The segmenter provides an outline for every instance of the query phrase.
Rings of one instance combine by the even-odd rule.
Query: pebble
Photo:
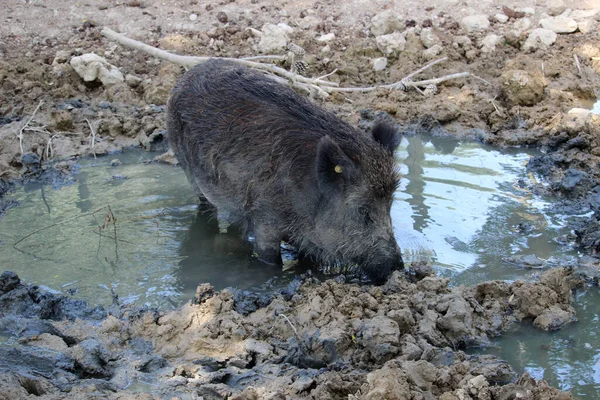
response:
[[[379,36],[391,33],[395,31],[402,31],[404,27],[403,17],[399,14],[395,13],[391,10],[386,10],[375,15],[371,20],[371,33],[375,36]]]
[[[336,38],[334,33],[329,33],[327,34],[322,35],[316,39],[318,40],[316,41],[323,42],[329,42]]]
[[[396,56],[405,49],[406,44],[406,40],[404,36],[399,32],[393,32],[395,33],[380,36],[376,37],[376,43],[379,50],[386,56]]]
[[[496,14],[495,14],[494,18],[500,23],[504,23],[508,22],[509,18],[509,17],[504,14],[500,13]]]
[[[441,41],[438,36],[434,33],[432,28],[423,28],[420,34],[421,41],[424,47],[426,48],[430,48],[441,43]]]
[[[118,159],[114,159],[110,161],[110,166],[113,167],[119,166],[123,163]]]
[[[542,28],[538,28],[531,31],[528,37],[523,45],[523,50],[528,51],[534,51],[538,49],[544,49],[552,45],[556,40],[557,34],[551,30]]]
[[[560,16],[555,17],[545,18],[540,21],[540,25],[544,28],[560,34],[566,33],[570,33],[575,32],[578,28],[578,24],[574,19],[566,17]]]
[[[547,4],[547,11],[550,16],[557,16],[561,14],[566,10],[566,6],[564,1],[562,0],[549,0]]]
[[[374,71],[378,72],[383,70],[387,67],[388,59],[385,57],[379,57],[381,58],[376,58],[371,61]]]
[[[228,21],[228,16],[225,12],[221,11],[217,14],[217,20],[222,23],[227,23]]]
[[[189,15],[189,17],[190,21],[194,21],[197,20],[198,16],[197,14],[193,13]]]
[[[465,17],[461,20],[461,25],[463,29],[470,33],[479,32],[489,29],[490,25],[487,15],[481,14],[473,15]]]
[[[489,34],[483,39],[481,43],[482,45],[481,50],[482,52],[489,53],[495,51],[495,49],[496,45],[500,43],[502,39],[502,36],[500,36],[493,34]]]

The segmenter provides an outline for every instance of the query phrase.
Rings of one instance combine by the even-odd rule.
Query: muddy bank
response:
[[[214,292],[208,284],[199,285],[194,301],[173,312],[118,306],[118,299],[107,309],[89,307],[83,302],[22,283],[16,275],[6,271],[0,278],[1,329],[5,338],[0,346],[0,397],[18,399],[34,394],[43,398],[82,398],[94,394],[114,398],[193,398],[198,395],[213,399],[301,398],[328,399],[352,398],[359,399],[506,399],[523,396],[534,399],[567,399],[572,397],[528,376],[517,376],[507,363],[490,356],[467,356],[460,348],[485,345],[491,337],[499,335],[515,322],[532,323],[541,329],[554,330],[574,320],[570,292],[583,284],[583,279],[567,267],[546,271],[537,282],[514,282],[490,281],[471,287],[448,288],[448,280],[425,273],[414,274],[410,280],[396,272],[383,287],[359,286],[331,280],[320,282],[309,276],[262,304],[251,307],[233,290]]]

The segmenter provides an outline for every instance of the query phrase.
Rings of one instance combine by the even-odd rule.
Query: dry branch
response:
[[[22,156],[24,154],[23,143],[23,135],[24,131],[28,128],[28,126],[32,121],[35,115],[43,103],[43,99],[42,101],[41,99],[31,116],[19,131],[18,135],[17,136],[19,140],[19,145]]]
[[[395,83],[365,87],[340,87],[337,83],[323,80],[337,71],[336,70],[317,78],[309,78],[292,72],[272,64],[267,64],[253,61],[261,58],[266,59],[286,59],[282,56],[258,56],[242,59],[219,57],[219,59],[231,61],[255,69],[270,73],[276,81],[290,85],[295,88],[324,97],[333,92],[367,92],[379,89],[397,89],[406,90],[410,87],[422,92],[419,88],[425,88],[431,85],[435,85],[448,80],[475,76],[467,72],[462,72],[448,75],[437,78],[418,81],[410,80],[415,76],[439,63],[446,61],[446,57],[433,61],[406,76],[406,77]],[[161,59],[189,68],[216,57],[198,56],[184,56],[171,53],[129,38],[108,28],[104,28],[101,32],[104,36],[125,46],[148,54]],[[477,77],[479,79],[489,84],[489,82]]]

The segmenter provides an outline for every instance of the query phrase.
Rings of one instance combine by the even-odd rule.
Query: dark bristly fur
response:
[[[357,130],[335,116],[261,73],[226,61],[211,60],[187,72],[172,90],[168,106],[167,124],[169,141],[195,191],[234,221],[243,224],[247,233],[255,237],[255,249],[262,261],[281,264],[280,241],[285,240],[293,244],[303,253],[323,263],[357,262],[374,281],[382,283],[392,271],[403,267],[401,255],[393,235],[390,212],[394,192],[399,181],[392,154],[401,138],[393,127],[380,123],[368,134]]]

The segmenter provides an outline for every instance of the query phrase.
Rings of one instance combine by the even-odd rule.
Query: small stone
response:
[[[434,33],[432,28],[423,28],[420,34],[421,41],[424,47],[426,48],[430,48],[434,46],[434,45],[438,45],[442,43],[438,36]]]
[[[123,163],[118,159],[114,159],[110,161],[110,166],[113,167],[119,166]]]
[[[294,30],[291,26],[285,23],[278,23],[277,26],[282,29],[288,34],[292,34]]]
[[[221,11],[217,13],[217,20],[222,23],[227,23],[228,21],[228,16],[225,12]]]
[[[386,10],[382,12],[375,15],[371,20],[371,32],[375,37],[391,33],[395,31],[401,31],[404,29],[404,25],[402,16],[393,12],[392,10]]]
[[[509,18],[509,17],[504,14],[500,13],[496,14],[495,14],[494,18],[495,18],[497,22],[501,23],[505,23],[508,22]]]
[[[552,331],[557,330],[561,328],[565,325],[573,320],[575,313],[571,306],[567,306],[571,308],[567,311],[560,308],[559,305],[553,305],[550,307],[540,315],[534,319],[533,324],[537,327],[542,329],[546,331]]]
[[[482,41],[481,51],[485,53],[490,53],[494,51],[497,44],[499,44],[502,40],[502,36],[500,36],[493,34],[488,34]]]
[[[578,28],[577,22],[573,19],[566,17],[560,16],[555,17],[545,18],[539,21],[542,28],[548,29],[556,33],[570,33],[575,32]]]
[[[540,102],[544,96],[544,89],[548,85],[541,71],[509,70],[502,73],[501,78],[503,92],[510,104],[515,105],[532,106]]]
[[[552,45],[556,40],[557,34],[551,30],[543,28],[538,28],[531,31],[524,44],[523,45],[523,50],[526,51],[532,52],[538,49],[545,49]]]
[[[481,32],[489,29],[490,25],[487,15],[480,14],[478,15],[473,15],[465,17],[461,20],[461,27],[469,33]]]
[[[520,18],[515,22],[513,26],[514,30],[518,32],[520,36],[522,32],[529,30],[531,28],[532,24],[531,20],[528,18]]]
[[[405,49],[406,44],[406,40],[404,36],[399,32],[393,32],[395,33],[380,36],[376,37],[376,43],[379,50],[386,56],[392,56],[397,57],[399,53]]]
[[[265,53],[270,53],[279,52],[286,48],[288,40],[288,36],[285,29],[277,25],[268,23],[263,26],[262,31],[261,39],[258,45],[258,51]]]
[[[124,81],[124,78],[121,72],[114,66],[108,63],[104,58],[92,53],[88,53],[71,59],[70,63],[74,70],[87,82],[95,81],[97,78],[105,86],[113,85]]]
[[[381,58],[376,58],[372,60],[372,62],[373,70],[377,72],[384,70],[387,66],[388,60],[386,57],[379,57]]]
[[[590,32],[594,32],[598,23],[594,20],[590,19],[586,20],[580,21],[578,23],[578,28],[581,33],[586,34]]]
[[[142,79],[136,76],[129,74],[128,74],[125,76],[125,80],[128,85],[133,88],[137,87],[141,84],[142,80]]]
[[[323,42],[329,42],[336,38],[334,33],[329,33],[327,34],[322,35],[316,39],[318,40],[316,41]]]
[[[535,9],[531,7],[523,7],[521,8],[516,8],[515,11],[524,15],[528,15],[532,16],[535,15]]]
[[[198,17],[198,15],[194,13],[190,14],[189,17],[190,21],[196,21]]]
[[[56,52],[55,57],[52,64],[54,65],[59,64],[63,64],[67,62],[68,62],[71,56],[71,52],[66,50],[60,50]]]
[[[564,1],[562,0],[548,0],[547,5],[547,11],[550,16],[557,16],[561,14],[566,10],[566,6]]]
[[[430,60],[434,58],[440,54],[442,52],[443,48],[441,45],[437,44],[423,51],[423,56],[426,60]]]

